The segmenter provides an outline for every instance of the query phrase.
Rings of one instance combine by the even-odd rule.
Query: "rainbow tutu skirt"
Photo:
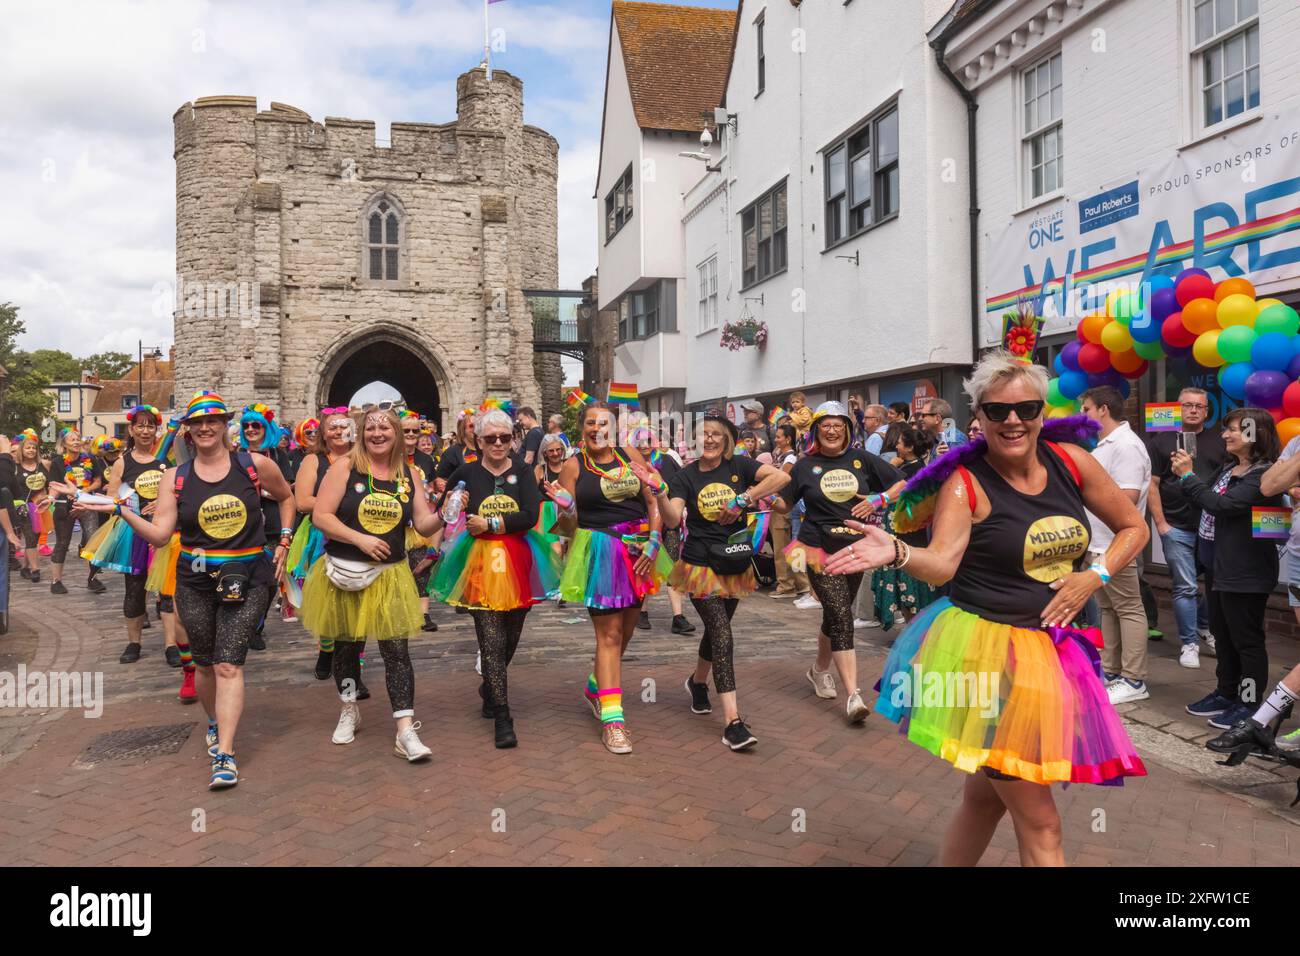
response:
[[[324,552],[325,537],[313,524],[309,515],[299,523],[286,558],[286,592],[292,605],[296,608],[302,607],[302,587],[311,568]]]
[[[80,555],[96,567],[103,569],[132,575],[145,573],[148,567],[150,549],[148,543],[134,532],[123,518],[115,515],[92,536]]]
[[[558,510],[555,502],[549,499],[543,499],[539,513],[539,519],[534,530],[540,534],[549,545],[563,540],[559,534],[553,533],[551,529],[555,526],[559,518]]]
[[[423,621],[417,588],[407,562],[403,560],[385,565],[373,581],[360,591],[345,591],[335,586],[325,574],[325,560],[313,564],[304,584],[300,617],[305,628],[316,637],[348,641],[382,640],[411,637],[419,634]]]
[[[875,711],[898,724],[910,740],[969,774],[986,767],[1015,778],[1040,784],[1063,783],[1121,784],[1123,777],[1147,774],[1105,691],[1097,649],[1087,634],[1074,628],[1026,629],[988,621],[941,598],[921,612],[899,636],[884,666]]]
[[[429,587],[430,595],[446,604],[477,610],[508,611],[527,607],[555,596],[559,586],[558,559],[543,535],[532,529],[521,534],[481,535],[461,534],[439,562]]]
[[[829,553],[818,547],[806,544],[796,539],[792,541],[784,548],[783,552],[790,570],[795,573],[804,573],[809,572],[820,573],[823,566],[830,557]]]
[[[560,582],[560,598],[569,602],[582,604],[590,608],[612,610],[637,606],[649,595],[657,593],[671,572],[673,561],[664,548],[660,548],[649,576],[643,578],[636,575],[634,568],[636,561],[622,538],[623,534],[644,537],[646,525],[644,521],[633,521],[609,528],[613,534],[581,528],[575,530]]]
[[[726,599],[745,597],[756,589],[757,583],[752,565],[740,574],[732,575],[718,574],[708,567],[680,561],[674,565],[668,579],[668,585],[683,595],[701,599],[715,597]]]
[[[151,549],[148,573],[146,580],[146,590],[164,596],[174,596],[176,586],[176,570],[181,548],[179,532],[174,532],[167,545],[160,549]]]

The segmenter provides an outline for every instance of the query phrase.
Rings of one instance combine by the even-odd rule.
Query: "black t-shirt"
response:
[[[724,544],[731,535],[745,528],[744,517],[729,525],[718,524],[717,518],[721,510],[733,497],[754,485],[761,465],[749,456],[736,455],[708,471],[701,470],[699,461],[694,462],[676,472],[669,482],[669,496],[685,500],[687,533],[682,553],[683,560],[691,564],[707,566],[710,545]]]
[[[858,501],[857,494],[881,493],[902,479],[902,473],[879,457],[860,449],[849,448],[839,456],[810,455],[799,460],[793,468],[791,481],[781,492],[784,499],[792,505],[802,498],[805,504],[806,514],[800,528],[798,540],[807,545],[833,553],[859,539],[861,535],[845,526],[845,520],[852,518],[851,509]]]
[[[431,483],[434,479],[437,467],[432,457],[427,453],[417,450],[413,454],[409,463],[414,465],[420,469],[421,475],[426,483]]]
[[[1162,507],[1166,521],[1173,527],[1190,532],[1197,532],[1202,510],[1185,496],[1179,477],[1172,472],[1171,455],[1178,446],[1180,433],[1168,432],[1157,432],[1146,435],[1153,476],[1158,479]],[[1195,435],[1196,453],[1193,457],[1193,472],[1211,486],[1228,458],[1220,431],[1208,427]]]
[[[49,480],[49,471],[39,462],[33,466],[19,465],[17,475],[17,485],[24,500],[29,501],[35,498],[44,496],[47,492]]]
[[[683,468],[671,455],[661,451],[652,451],[643,455],[649,465],[657,471],[665,482],[670,482]]]
[[[529,530],[537,524],[541,498],[532,467],[512,459],[510,470],[500,475],[493,475],[481,461],[460,466],[448,479],[448,486],[453,487],[464,480],[469,497],[464,513],[479,515],[486,518],[497,516],[503,518],[504,532],[512,534]]]
[[[459,444],[450,446],[443,454],[436,467],[436,478],[447,481],[455,470],[462,465],[478,460],[478,455],[476,451]],[[454,486],[454,482],[450,484]]]
[[[543,436],[543,430],[539,427],[534,427],[527,432],[522,445],[520,453],[521,460],[525,459],[530,451],[532,454],[532,465],[538,462],[538,452]]]
[[[607,528],[630,521],[645,520],[649,514],[643,497],[640,479],[630,470],[626,453],[616,447],[615,459],[602,465],[588,464],[589,460],[586,455],[580,453],[576,460],[579,469],[575,496],[579,527],[586,529]]]

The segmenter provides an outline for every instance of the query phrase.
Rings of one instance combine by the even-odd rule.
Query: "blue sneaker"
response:
[[[1216,690],[1200,700],[1186,706],[1185,711],[1193,716],[1209,718],[1225,714],[1232,709],[1236,702],[1221,695]]]
[[[206,745],[209,756],[215,759],[218,755],[218,728],[216,723],[209,721],[206,734]]]
[[[238,773],[235,758],[229,754],[218,753],[212,762],[212,769],[209,789],[221,789],[235,786],[238,782]]]
[[[1209,725],[1224,730],[1231,729],[1234,725],[1252,716],[1255,710],[1252,706],[1236,702],[1226,713],[1209,719]]]

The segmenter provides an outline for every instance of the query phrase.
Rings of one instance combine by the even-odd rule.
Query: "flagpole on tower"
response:
[[[483,64],[485,68],[487,81],[490,83],[492,74],[490,60],[490,47],[489,34],[488,11],[490,0],[483,0],[484,24],[484,53]]]

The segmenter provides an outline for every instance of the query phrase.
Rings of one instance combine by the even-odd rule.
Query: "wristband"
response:
[[[879,495],[883,506],[887,508],[891,504],[890,498],[887,492],[883,492]]]
[[[662,544],[659,531],[651,531],[647,541],[641,552],[654,561]]]
[[[735,510],[745,510],[751,506],[752,500],[747,492],[742,492],[734,497],[731,503],[730,507]]]
[[[1180,482],[1186,481],[1189,478],[1193,477],[1194,472],[1190,471],[1179,477]]]
[[[668,492],[668,485],[660,476],[657,486],[650,486],[650,489],[655,497],[660,497]]]
[[[558,507],[565,512],[572,512],[575,503],[574,496],[565,489],[561,489],[553,495],[553,499]]]
[[[114,508],[113,514],[120,517],[122,514],[122,502],[116,502]]]
[[[282,537],[288,537],[292,538],[294,533],[294,529],[290,528],[282,528],[280,533]]]
[[[1100,578],[1103,585],[1109,584],[1111,576],[1103,561],[1099,561],[1090,566],[1089,570],[1095,572]]]

